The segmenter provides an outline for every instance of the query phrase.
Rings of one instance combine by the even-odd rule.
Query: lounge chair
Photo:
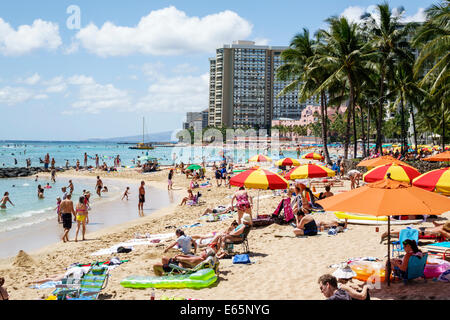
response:
[[[445,260],[450,257],[450,241],[448,241],[444,242],[436,243],[424,246],[424,247],[430,255],[434,255]]]
[[[417,229],[413,229],[413,228],[408,227],[399,231],[399,240],[397,241],[393,241],[392,244],[392,255],[393,257],[396,252],[398,256],[401,252],[405,251],[404,250],[403,245],[403,241],[407,240],[408,239],[416,241],[417,244],[419,240],[419,232]]]
[[[179,274],[189,274],[194,273],[202,269],[212,269],[217,273],[220,264],[218,259],[214,256],[210,256],[202,262],[192,268],[185,268],[181,267],[176,264],[169,264],[169,266],[173,269],[169,272],[164,274],[167,275],[172,275],[176,273]]]
[[[428,256],[428,253],[424,253],[423,257],[421,258],[417,256],[411,256],[409,259],[408,263],[408,267],[405,273],[395,272],[394,273],[394,277],[397,277],[404,281],[405,286],[408,282],[410,280],[418,278],[423,278],[426,283],[426,280],[424,272]]]
[[[107,285],[108,280],[109,276],[108,267],[103,266],[93,265],[87,274],[82,277],[78,288],[69,286],[58,286],[53,294],[56,295],[58,300],[96,300],[101,290],[103,290]]]
[[[238,245],[242,244],[244,247],[245,253],[249,253],[248,235],[251,229],[251,226],[245,226],[245,229],[244,229],[242,238],[238,240],[234,241],[227,240],[225,243],[225,251],[227,251],[227,253],[231,255],[233,252],[234,245]]]

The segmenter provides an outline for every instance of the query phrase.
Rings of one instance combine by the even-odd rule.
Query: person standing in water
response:
[[[9,192],[5,192],[3,197],[1,201],[0,202],[0,208],[2,209],[6,209],[6,204],[8,201],[11,205],[15,206],[14,205],[9,198]]]
[[[56,183],[56,170],[54,167],[51,171],[51,181],[54,183]]]
[[[50,157],[48,153],[45,155],[44,164],[45,171],[48,171],[48,169],[50,161]]]
[[[68,186],[70,195],[71,194],[73,194],[74,188],[72,181],[73,180],[69,180],[69,184]]]
[[[71,200],[71,196],[69,193],[66,198],[61,202],[60,207],[62,221],[63,223],[64,233],[62,238],[63,242],[67,242],[69,241],[68,236],[68,234],[72,226],[72,214],[76,220],[76,218],[75,209],[74,211],[73,203]]]
[[[98,154],[96,154],[95,159],[96,169],[100,168],[99,167],[99,158]]]
[[[87,168],[87,159],[88,161],[87,157],[87,153],[85,151],[84,156],[84,167]]]
[[[138,205],[139,215],[142,215],[143,217],[143,206],[145,202],[145,182],[143,181],[141,181],[141,185],[139,189],[139,201]]]
[[[170,169],[168,177],[168,190],[172,190],[173,188],[173,180],[172,182],[174,170],[172,169]]]
[[[103,183],[99,176],[97,176],[96,190],[96,194],[97,193],[100,198],[101,196],[101,191],[103,187]]]
[[[122,201],[126,196],[126,200],[128,200],[129,191],[129,187],[127,187],[121,199]]]

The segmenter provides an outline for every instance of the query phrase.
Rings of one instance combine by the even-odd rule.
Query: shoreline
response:
[[[123,190],[115,193],[111,198],[98,200],[97,196],[94,192],[90,198],[94,198],[90,205],[94,208],[90,212],[90,217],[91,223],[87,224],[86,233],[86,238],[95,237],[98,235],[112,233],[118,225],[127,228],[128,224],[134,225],[142,221],[143,217],[139,217],[137,213],[137,206],[136,193],[130,194],[128,204],[131,207],[136,209],[136,218],[129,215],[125,218],[119,219],[114,219],[105,226],[101,227],[104,223],[101,219],[106,221],[107,217],[104,212],[118,214],[116,207],[122,204],[123,209],[125,200],[121,201]],[[62,235],[62,224],[56,225],[54,220],[48,220],[10,231],[5,231],[3,236],[7,238],[19,237],[24,231],[35,235],[39,240],[38,243],[47,242],[42,247],[34,248],[31,250],[24,249],[24,251],[32,255],[40,253],[43,249],[52,247],[60,242],[60,235]],[[155,199],[155,195],[148,196],[150,191],[146,184],[147,198],[147,206],[156,201],[158,208],[144,208],[145,218],[151,216],[157,215],[156,213],[166,210],[173,205],[162,200],[162,205]],[[134,185],[138,185],[141,180],[121,177],[105,177],[101,180],[109,184],[113,181],[119,184],[121,189],[124,189],[126,185],[130,184],[131,191]],[[87,175],[78,175],[71,172],[62,174],[58,174],[57,178],[73,179],[76,188],[76,180],[92,180],[95,185],[95,176]],[[155,181],[151,181],[150,188],[154,188],[156,192],[156,197],[162,197],[167,190],[164,190],[162,183]],[[22,245],[13,242],[16,252],[7,256],[0,255],[0,265],[7,261],[11,261],[18,253]],[[49,237],[44,234],[44,239],[39,239],[41,235],[42,230],[58,233],[58,240],[48,243],[54,235]],[[73,241],[76,229],[76,223],[73,222],[69,237]],[[51,175],[41,173],[39,178],[46,178]],[[72,199],[75,206],[78,199]],[[0,247],[5,246],[3,242]],[[23,241],[28,241],[24,237]]]

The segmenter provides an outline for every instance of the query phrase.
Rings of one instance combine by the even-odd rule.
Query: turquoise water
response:
[[[83,166],[85,151],[88,155],[88,165],[95,165],[95,154],[99,155],[102,161],[106,162],[108,166],[113,166],[115,156],[120,155],[123,166],[129,166],[133,167],[137,158],[144,155],[157,158],[161,165],[171,165],[175,162],[194,163],[221,161],[224,153],[228,160],[238,163],[247,162],[248,158],[259,153],[267,153],[263,150],[247,150],[239,149],[229,150],[219,147],[157,147],[153,150],[137,150],[129,149],[130,145],[111,143],[65,142],[0,142],[0,167],[25,167],[27,158],[31,159],[31,166],[43,166],[39,159],[44,159],[46,153],[55,159],[56,167],[65,166],[67,159],[71,166],[75,165],[77,158]],[[0,196],[3,197],[4,192],[9,191],[11,200],[16,206],[7,204],[8,208],[0,211],[0,232],[19,228],[28,225],[38,223],[42,221],[56,218],[56,197],[61,195],[61,186],[68,186],[68,178],[61,178],[57,176],[57,182],[54,184],[42,177],[35,183],[34,177],[26,178],[20,178],[0,179]],[[74,203],[81,194],[83,189],[90,190],[93,194],[95,182],[84,179],[73,179],[75,184]],[[45,189],[45,199],[37,199],[37,184],[44,186],[48,183],[52,185],[51,189]],[[283,152],[283,156],[297,157],[295,151]],[[278,150],[275,154],[268,153],[273,159],[278,159]],[[123,190],[110,189],[110,196],[114,192],[122,192]]]
[[[224,149],[216,147],[157,147],[152,150],[137,150],[129,149],[130,145],[113,143],[62,142],[17,142],[0,142],[0,167],[26,167],[26,159],[31,158],[31,166],[44,166],[38,159],[43,159],[48,152],[50,157],[55,159],[55,165],[58,167],[64,167],[68,159],[69,165],[74,166],[79,159],[81,167],[84,162],[84,153],[86,152],[88,156],[88,165],[95,166],[95,155],[98,154],[100,158],[100,164],[104,161],[109,166],[114,165],[114,158],[119,154],[123,166],[134,166],[137,158],[141,156],[147,155],[158,159],[160,164],[165,165],[171,165],[175,162],[194,163],[198,163],[204,160],[209,161],[220,161]],[[239,150],[241,149],[229,150],[225,149],[225,156],[237,163],[247,162],[248,158],[259,153],[266,153],[266,150]],[[283,151],[284,156],[296,157],[296,151]],[[278,152],[273,152],[277,154],[268,153],[273,159],[277,158]]]
[[[3,197],[4,192],[8,191],[10,200],[13,202],[14,206],[7,202],[7,209],[0,209],[0,232],[9,231],[41,222],[52,219],[57,220],[56,209],[56,199],[58,196],[62,198],[62,194],[61,187],[68,185],[68,178],[57,178],[55,184],[43,178],[39,178],[36,182],[34,178],[16,178],[0,179],[0,187],[1,197]],[[72,200],[76,203],[83,190],[89,190],[92,194],[91,199],[97,198],[94,192],[95,180],[72,179],[74,186],[74,190]],[[37,187],[39,183],[44,187],[44,198],[40,200],[37,196]],[[121,191],[115,189],[114,186],[108,186],[110,191],[107,197],[111,197],[114,194]],[[45,188],[48,182],[51,188]]]

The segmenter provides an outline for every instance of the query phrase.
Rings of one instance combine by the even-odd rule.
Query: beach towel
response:
[[[55,288],[57,284],[58,285],[61,285],[62,283],[62,281],[50,281],[40,284],[34,284],[29,287],[32,289],[37,289],[39,290],[51,288]]]
[[[273,213],[273,216],[279,216],[282,209],[284,212],[284,221],[286,222],[290,222],[294,217],[294,216],[291,205],[291,198],[286,198],[282,200],[281,200],[276,209]]]
[[[201,226],[203,225],[200,223],[194,223],[196,224],[189,225],[185,225],[179,228],[191,228]]]
[[[155,241],[155,239],[148,238],[146,239],[132,239],[126,242],[119,243],[108,248],[98,250],[93,253],[91,253],[91,256],[104,255],[109,255],[115,253],[117,253],[117,249],[120,247],[130,248],[133,250],[134,245],[135,246],[144,245],[156,245],[160,242]]]

